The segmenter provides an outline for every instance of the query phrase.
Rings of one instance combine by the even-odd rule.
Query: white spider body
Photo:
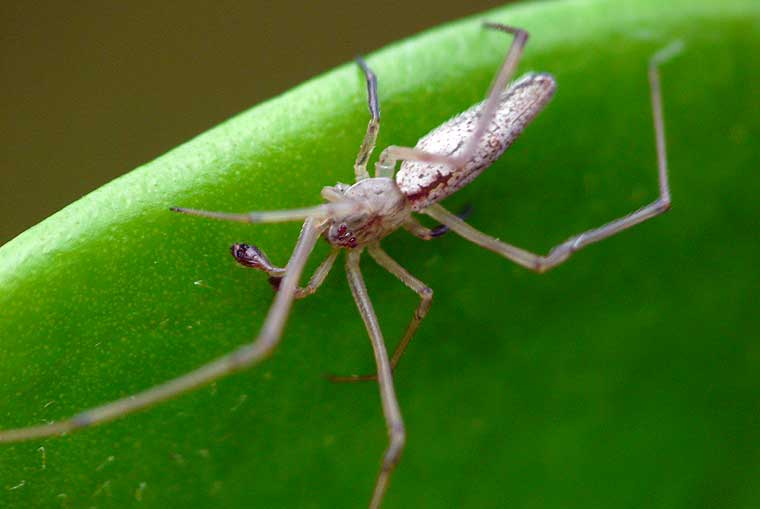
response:
[[[472,181],[504,153],[504,152],[551,99],[556,89],[556,80],[548,73],[531,73],[523,76],[502,93],[494,116],[472,156],[461,166],[454,166],[410,160],[403,161],[395,177],[399,190],[408,198],[412,210],[418,211],[451,195]],[[474,134],[483,105],[482,101],[436,128],[419,140],[414,149],[434,154],[438,154],[456,158],[465,150],[465,144]]]
[[[332,217],[323,237],[335,247],[350,249],[359,248],[378,241],[411,220],[411,213],[419,211],[449,196],[469,183],[499,158],[550,100],[556,89],[556,81],[548,73],[529,73],[520,78],[501,94],[491,122],[470,156],[458,165],[404,159],[394,179],[387,177],[364,178],[352,185],[338,184],[322,194],[335,200],[336,196],[359,203],[361,208],[348,214]],[[465,142],[474,136],[483,106],[482,101],[439,126],[420,139],[414,149],[428,153],[455,159],[466,150]]]
[[[393,179],[386,177],[374,177],[361,180],[350,186],[340,184],[328,189],[339,192],[346,199],[361,203],[362,207],[357,211],[331,219],[329,228],[325,231],[324,236],[329,243],[337,247],[352,249],[376,242],[399,228],[410,218],[411,210],[409,202],[399,189]]]

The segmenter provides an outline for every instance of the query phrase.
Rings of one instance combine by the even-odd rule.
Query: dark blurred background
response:
[[[503,0],[435,0],[364,2],[325,0],[318,2],[288,2],[188,1],[172,5],[168,2],[28,2],[5,0],[0,6],[0,91],[2,102],[0,126],[0,245],[102,184],[154,158],[229,117],[341,63],[437,24],[507,3]]]

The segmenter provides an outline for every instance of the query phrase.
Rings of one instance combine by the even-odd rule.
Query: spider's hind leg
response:
[[[450,229],[447,225],[440,223],[432,228],[425,227],[418,221],[415,218],[411,217],[401,226],[415,236],[423,240],[431,240],[445,235]],[[457,215],[460,219],[465,220],[469,217],[473,209],[472,205],[466,205]]]
[[[289,270],[283,281],[281,290],[276,296],[267,314],[258,336],[254,340],[191,371],[127,397],[112,401],[79,413],[70,418],[54,422],[22,428],[0,430],[0,443],[17,442],[57,435],[108,422],[145,409],[163,401],[179,396],[233,373],[249,368],[270,356],[278,345],[295,296],[297,284],[307,260],[324,228],[324,224],[320,219],[307,218],[302,228],[301,233],[288,263]]]
[[[475,229],[438,204],[433,204],[422,211],[468,240],[494,252],[522,266],[540,273],[552,269],[565,261],[574,253],[587,246],[605,239],[662,214],[670,210],[671,204],[665,136],[659,66],[682,51],[683,45],[682,41],[676,41],[662,49],[650,58],[648,70],[657,158],[657,169],[659,188],[658,197],[652,202],[622,217],[617,218],[601,226],[577,234],[551,249],[547,255],[540,255],[501,241]]]
[[[443,164],[453,168],[462,167],[473,157],[481,140],[485,134],[497,112],[502,93],[506,90],[518,64],[529,36],[528,32],[519,28],[496,23],[484,22],[483,27],[501,31],[512,34],[514,38],[509,48],[506,56],[491,86],[481,109],[478,122],[471,136],[466,142],[462,151],[458,156],[454,157],[448,155],[428,153],[417,148],[396,146],[390,146],[383,150],[376,165],[378,173],[392,174],[398,161],[407,160],[435,164]]]

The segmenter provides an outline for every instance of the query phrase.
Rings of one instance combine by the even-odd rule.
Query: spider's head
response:
[[[344,215],[332,217],[330,226],[325,233],[326,240],[335,246],[350,249],[378,241],[396,229],[407,220],[411,212],[406,199],[391,178],[376,177],[364,179],[347,188],[341,190],[342,196],[362,206]]]

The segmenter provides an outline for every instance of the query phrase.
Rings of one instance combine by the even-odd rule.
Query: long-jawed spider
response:
[[[350,288],[370,338],[377,368],[376,374],[333,377],[335,381],[377,380],[389,439],[370,503],[370,509],[379,508],[406,441],[405,427],[395,393],[392,372],[431,306],[433,290],[405,270],[380,247],[380,240],[400,227],[422,239],[430,240],[449,230],[528,269],[543,273],[567,260],[576,251],[668,211],[670,203],[659,73],[659,65],[680,51],[680,41],[658,51],[650,60],[649,73],[658,165],[659,198],[629,215],[571,237],[542,256],[509,244],[478,231],[437,203],[469,183],[501,156],[552,97],[557,86],[553,77],[546,73],[529,73],[509,84],[529,35],[525,30],[496,23],[484,23],[485,27],[512,34],[514,39],[485,100],[448,121],[421,138],[415,147],[388,146],[380,155],[373,178],[366,168],[378,136],[380,116],[376,77],[362,58],[356,59],[367,80],[370,122],[354,165],[356,183],[324,187],[321,195],[328,203],[308,208],[235,214],[182,208],[171,209],[186,214],[249,223],[270,223],[304,220],[298,241],[285,268],[275,267],[257,247],[234,243],[231,253],[239,263],[266,272],[278,291],[259,334],[252,342],[181,376],[131,396],[84,411],[66,420],[0,432],[0,442],[14,442],[62,434],[120,418],[259,363],[270,355],[277,346],[294,300],[316,293],[341,251],[346,250],[346,270]],[[419,304],[394,355],[390,359],[359,267],[360,257],[365,250],[379,264],[420,296]],[[330,254],[318,267],[305,287],[298,286],[305,264],[320,235],[332,246]],[[413,213],[428,214],[442,225],[430,230],[414,219]]]

